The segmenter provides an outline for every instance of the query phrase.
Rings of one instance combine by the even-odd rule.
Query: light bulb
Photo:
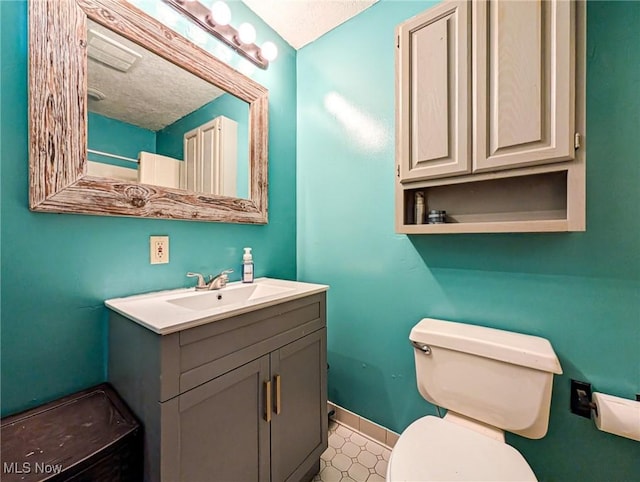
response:
[[[238,36],[241,42],[245,44],[250,44],[254,42],[256,38],[256,33],[255,29],[251,24],[247,23],[242,23],[238,29]]]
[[[221,26],[229,24],[231,17],[231,12],[228,6],[225,2],[221,1],[216,1],[211,7],[211,17],[214,23]]]
[[[194,25],[188,27],[187,33],[187,37],[191,39],[195,43],[201,46],[206,45],[208,38],[207,34],[201,29]]]
[[[277,46],[271,41],[267,41],[262,44],[261,51],[261,56],[268,61],[274,61],[278,54]]]
[[[158,16],[160,21],[164,24],[169,27],[175,27],[177,18],[175,10],[168,7],[163,4],[159,4],[158,8],[159,10],[159,14]]]

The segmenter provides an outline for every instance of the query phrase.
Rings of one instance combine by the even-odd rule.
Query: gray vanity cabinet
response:
[[[109,380],[144,424],[145,436],[145,480],[168,482],[184,481],[295,482],[312,479],[319,468],[319,456],[327,448],[326,329],[326,303],[324,292],[167,335],[160,335],[114,312],[110,314]]]

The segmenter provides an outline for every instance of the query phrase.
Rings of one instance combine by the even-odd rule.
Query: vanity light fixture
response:
[[[256,35],[255,27],[248,23],[242,23],[237,30],[230,25],[231,13],[227,4],[222,1],[215,1],[210,9],[197,0],[162,0],[174,8],[237,52],[255,64],[264,69],[268,68],[269,62],[274,60],[277,56],[277,46],[272,42],[267,41],[260,47],[255,43]]]

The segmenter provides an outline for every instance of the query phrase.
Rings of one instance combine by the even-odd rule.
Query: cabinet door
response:
[[[241,482],[252,481],[269,481],[270,476],[269,431],[266,410],[271,392],[269,381],[269,354],[227,373],[179,396],[179,411],[177,423],[179,460],[179,480],[184,482],[207,481]]]
[[[271,458],[272,482],[297,481],[313,466],[327,446],[328,432],[326,378],[326,329],[322,329],[293,342],[271,354],[272,381],[274,388],[274,412],[271,429]]]
[[[217,134],[218,156],[220,189],[218,194],[233,197],[237,197],[238,193],[237,185],[238,157],[238,122],[223,116],[218,117],[220,125]]]
[[[434,7],[402,24],[397,29],[398,47],[396,67],[397,77],[397,160],[400,180],[405,181],[447,176],[470,172],[471,165],[469,156],[470,114],[469,6],[467,1],[448,1]]]
[[[574,2],[565,0],[532,0],[512,1],[489,0],[473,3],[474,159],[474,171],[478,172],[552,162],[570,160],[574,158],[574,108],[575,104],[574,75],[574,37],[575,33]]]
[[[198,184],[200,175],[198,171],[200,167],[199,159],[200,157],[200,146],[198,133],[198,129],[195,129],[185,134],[183,143],[184,161],[182,168],[180,183],[181,188],[193,191],[201,191],[201,184]]]
[[[222,194],[220,191],[220,179],[218,139],[220,127],[218,117],[200,126],[198,130],[199,140],[201,144],[200,155],[200,159],[202,178],[201,192],[209,194]]]

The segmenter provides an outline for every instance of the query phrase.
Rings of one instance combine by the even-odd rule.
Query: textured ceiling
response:
[[[315,40],[329,31],[376,3],[379,0],[243,0],[243,2],[270,26],[295,49],[299,49]]]
[[[89,111],[154,131],[161,129],[190,113],[224,93],[222,90],[130,41],[91,21],[88,28],[103,34],[143,56],[126,74],[92,59],[88,58],[88,68],[89,74],[88,87],[102,92],[105,96],[104,100],[96,101],[89,97]]]
[[[105,99],[98,101],[89,98],[89,111],[154,131],[161,129],[190,113],[224,93],[219,89],[156,55],[91,21],[89,27],[113,39],[143,56],[127,74],[123,73],[89,58],[88,63],[89,76],[88,87],[104,93]],[[379,0],[243,0],[245,4],[275,30],[293,47],[299,49],[371,6]]]

